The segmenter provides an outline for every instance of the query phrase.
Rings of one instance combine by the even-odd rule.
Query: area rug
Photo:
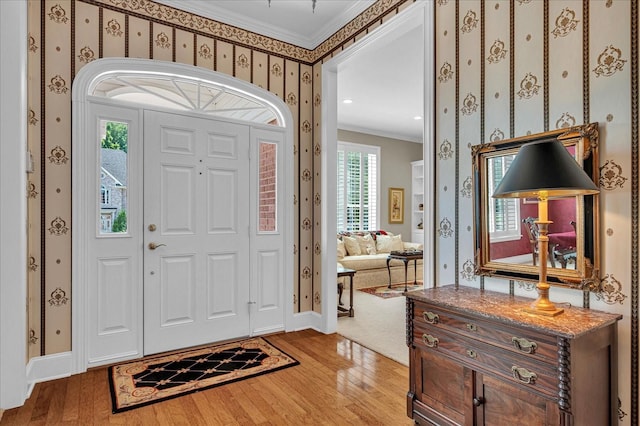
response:
[[[406,342],[406,301],[404,297],[381,298],[357,290],[354,294],[354,307],[355,313],[354,317],[340,317],[337,321],[337,332],[342,336],[362,346],[407,366],[409,365],[409,352]]]
[[[388,298],[402,296],[405,290],[405,283],[398,283],[390,285],[392,286],[389,289],[388,285],[382,286],[363,288],[357,289],[360,291],[380,297],[384,298]],[[422,281],[418,280],[417,285],[413,285],[413,283],[408,284],[406,287],[408,291],[418,290],[423,288],[423,284]]]
[[[266,339],[259,337],[177,353],[139,360],[112,366],[108,369],[113,411],[115,413],[124,411],[191,393],[298,365],[298,361],[270,344]]]

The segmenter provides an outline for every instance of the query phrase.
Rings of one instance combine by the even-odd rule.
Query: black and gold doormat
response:
[[[191,393],[298,365],[298,361],[276,348],[264,339],[259,337],[177,353],[148,358],[112,366],[108,369],[113,411],[115,413],[124,411]]]

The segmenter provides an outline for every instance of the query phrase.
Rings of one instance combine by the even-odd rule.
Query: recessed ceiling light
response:
[[[416,120],[420,120],[423,118],[420,116],[414,116],[413,119]]]
[[[351,99],[344,99],[343,102],[345,104],[349,104],[353,103],[353,100]]]

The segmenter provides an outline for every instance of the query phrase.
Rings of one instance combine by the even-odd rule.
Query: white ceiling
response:
[[[415,116],[423,117],[423,44],[422,27],[410,29],[402,34],[377,39],[340,64],[337,75],[338,85],[338,128],[417,142],[422,142],[423,120],[414,120]],[[341,103],[346,98],[352,99],[354,103],[348,104]]]
[[[384,37],[372,42],[338,67],[338,127],[343,129],[418,142],[422,142],[423,120],[414,120],[414,116],[423,116],[422,86],[423,40],[421,29],[415,29],[396,37]],[[312,50],[376,1],[372,0],[317,0],[314,12],[311,0],[271,0],[271,6],[267,0],[157,0],[155,1]],[[353,104],[344,105],[341,101],[346,98],[353,99]]]

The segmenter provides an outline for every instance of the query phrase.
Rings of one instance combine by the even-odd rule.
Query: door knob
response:
[[[473,405],[477,407],[478,407],[483,404],[485,402],[483,397],[482,396],[478,396],[473,398]]]
[[[156,231],[156,229],[157,229],[155,224],[151,224],[148,226],[148,230],[152,232]]]
[[[148,246],[150,250],[154,250],[162,246],[166,246],[166,244],[159,244],[152,242],[151,241],[148,245]]]

